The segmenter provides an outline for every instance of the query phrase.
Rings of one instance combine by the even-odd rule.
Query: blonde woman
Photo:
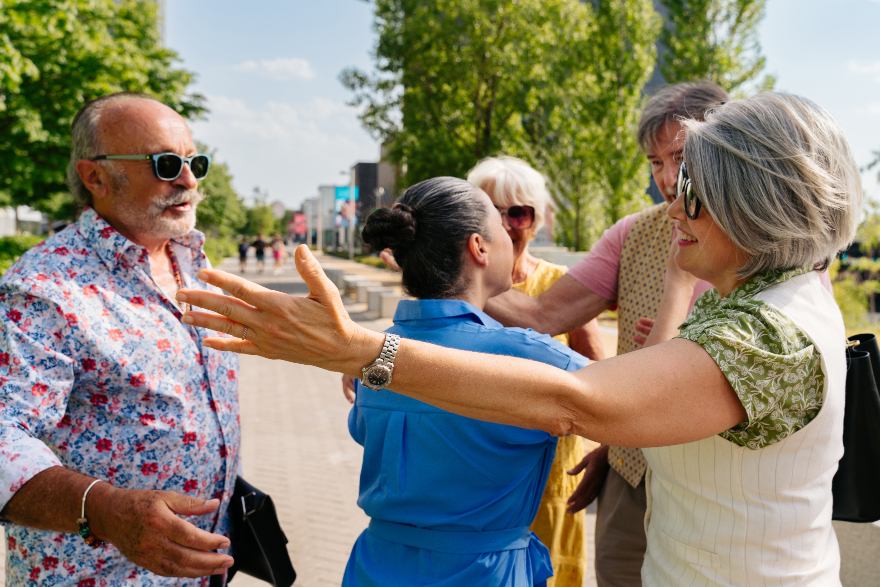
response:
[[[548,262],[531,255],[529,245],[544,224],[545,214],[551,204],[544,177],[524,161],[510,156],[484,158],[468,173],[467,180],[487,193],[501,215],[504,226],[513,243],[515,257],[512,275],[513,288],[535,298],[548,289],[567,272],[566,267]],[[565,473],[576,467],[587,450],[589,441],[575,435],[560,437],[548,480],[532,529],[550,550],[554,573],[548,584],[557,587],[579,587],[583,585],[586,560],[584,545],[585,520],[583,514],[570,514],[566,512],[568,498],[577,488],[578,478]],[[594,360],[604,358],[595,319],[573,331],[556,336],[557,340]]]

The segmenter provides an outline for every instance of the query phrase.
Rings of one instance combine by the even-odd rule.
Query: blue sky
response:
[[[347,183],[347,169],[356,161],[377,160],[379,146],[360,126],[354,109],[345,105],[350,95],[338,82],[339,71],[349,66],[371,69],[370,53],[375,42],[371,4],[360,0],[165,0],[165,42],[180,54],[184,67],[198,73],[195,89],[206,96],[211,112],[206,120],[193,123],[195,136],[215,149],[217,158],[230,164],[237,190],[246,198],[257,185],[292,208],[316,193],[319,183]],[[880,55],[876,41],[880,27],[880,0],[769,0],[760,38],[769,73],[778,76],[777,89],[805,95],[828,109],[846,131],[859,165],[866,164],[873,150],[880,149]],[[864,175],[867,193],[880,198],[876,172]]]

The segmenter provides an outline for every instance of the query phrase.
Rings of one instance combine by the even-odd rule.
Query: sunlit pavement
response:
[[[356,504],[361,448],[348,436],[347,421],[349,406],[342,396],[338,375],[315,368],[246,356],[241,361],[241,385],[240,392],[244,474],[249,481],[273,496],[284,529],[289,540],[289,549],[299,576],[296,585],[306,587],[339,585],[351,545],[367,523],[366,517]],[[838,533],[844,555],[843,574],[845,586],[877,585],[880,568],[880,525],[838,525]],[[275,289],[297,293],[305,291],[289,262],[277,276],[270,267],[261,275],[251,266],[245,276]],[[325,256],[321,262],[369,277],[379,270]],[[587,512],[588,552],[592,553],[592,532],[595,512]],[[241,587],[266,585],[243,575],[231,583]],[[360,322],[368,327],[380,330],[391,324],[389,319]],[[0,580],[4,578],[5,540],[0,540]],[[616,333],[604,327],[607,348],[613,348]],[[356,319],[365,309],[363,304],[350,304],[349,311]],[[237,263],[230,260],[220,266],[237,273]],[[595,585],[591,569],[585,585]]]

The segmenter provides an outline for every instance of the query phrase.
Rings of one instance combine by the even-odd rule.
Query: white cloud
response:
[[[868,76],[872,78],[877,82],[880,82],[880,61],[868,62],[850,60],[847,64],[847,70],[855,74]]]
[[[237,71],[248,73],[255,73],[279,81],[300,80],[310,80],[316,77],[315,73],[309,61],[301,58],[276,58],[278,59],[260,60],[246,60],[233,67]]]
[[[301,103],[277,101],[270,101],[260,105],[246,100],[219,95],[207,95],[207,105],[210,111],[207,121],[196,121],[193,125],[195,137],[217,150],[217,159],[229,164],[237,190],[244,196],[249,196],[253,187],[258,185],[269,190],[270,199],[280,199],[292,207],[315,193],[319,184],[346,181],[338,172],[348,169],[355,161],[375,161],[378,156],[378,146],[360,126],[355,108],[324,97],[316,97]]]

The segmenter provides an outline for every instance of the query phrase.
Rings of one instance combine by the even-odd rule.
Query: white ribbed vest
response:
[[[762,291],[756,297],[779,309],[804,331],[819,349],[826,378],[823,404],[818,415],[801,430],[779,442],[759,450],[746,449],[717,436],[692,443],[644,450],[649,466],[646,523],[648,546],[641,577],[645,586],[719,585],[740,587],[754,585],[839,586],[839,548],[831,522],[832,504],[831,483],[843,452],[842,437],[845,378],[845,332],[840,312],[830,292],[821,285],[818,274],[812,271]]]

